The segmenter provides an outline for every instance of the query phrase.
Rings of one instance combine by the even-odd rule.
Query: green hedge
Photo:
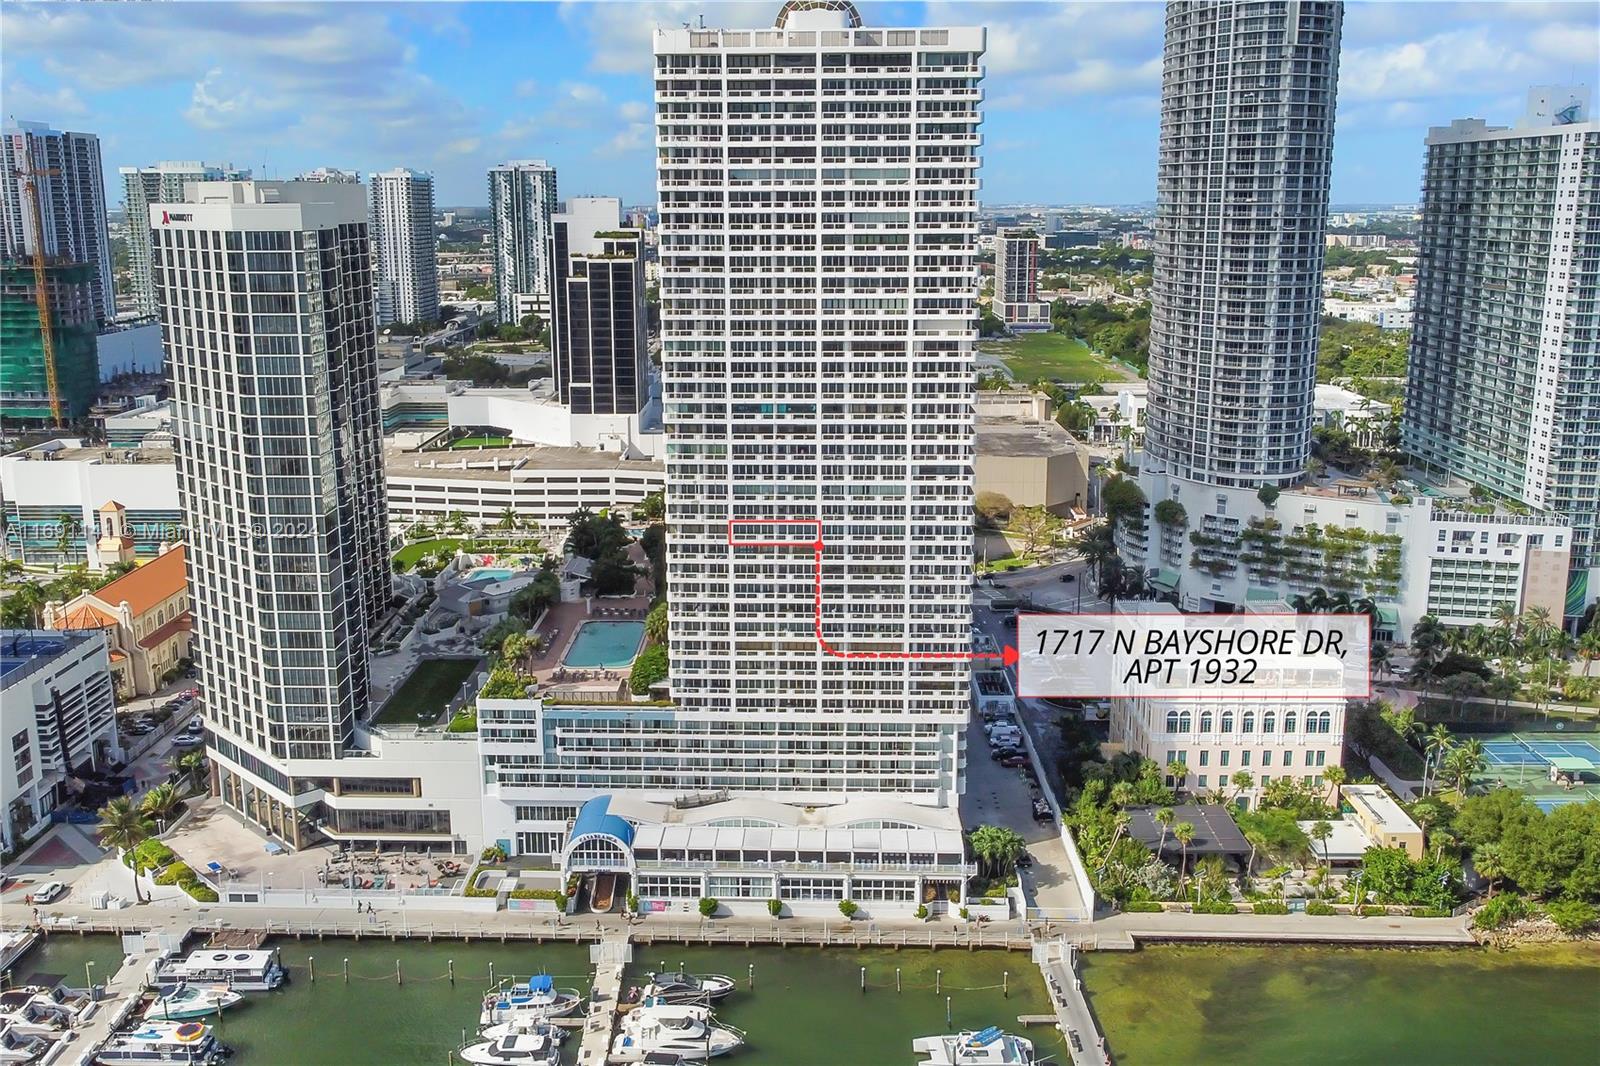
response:
[[[1142,913],[1158,913],[1163,911],[1163,907],[1158,902],[1146,900],[1134,900],[1128,902],[1124,908],[1125,912]]]
[[[1409,912],[1411,917],[1436,918],[1447,918],[1452,916],[1452,912],[1446,909],[1438,908],[1416,907]]]
[[[192,869],[186,864],[180,861],[170,864],[154,878],[154,883],[162,886],[192,882],[197,879]]]
[[[1306,905],[1305,912],[1307,915],[1320,916],[1328,916],[1338,913],[1333,906],[1325,902],[1318,900],[1311,900]]]
[[[193,880],[180,885],[192,898],[200,902],[214,903],[218,901],[219,897],[216,891],[209,886],[197,880]]]
[[[1285,903],[1274,901],[1262,901],[1253,904],[1253,913],[1260,915],[1284,915],[1289,913],[1289,908]]]
[[[1231,902],[1211,901],[1206,901],[1194,906],[1194,913],[1203,914],[1235,914],[1239,912]]]
[[[175,852],[161,841],[152,837],[143,841],[129,852],[124,852],[122,859],[123,865],[132,868],[134,855],[138,857],[141,870],[147,870],[165,866],[175,861],[177,857]]]
[[[1388,916],[1390,912],[1388,907],[1380,905],[1364,905],[1358,908],[1358,913],[1362,916],[1366,917],[1373,916]]]

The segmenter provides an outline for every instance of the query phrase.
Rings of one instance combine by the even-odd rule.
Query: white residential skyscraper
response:
[[[434,186],[431,174],[400,168],[371,175],[371,235],[375,263],[374,284],[376,290],[378,325],[435,321],[438,317],[438,286],[434,218]]]
[[[1303,478],[1309,450],[1342,12],[1342,4],[1320,0],[1182,0],[1166,8],[1145,456],[1141,468],[1199,484],[1229,487],[1288,486]]]
[[[733,754],[683,752],[676,774],[685,786],[769,792],[792,803],[837,802],[852,793],[894,794],[927,805],[954,804],[970,693],[973,470],[977,175],[984,29],[865,29],[852,5],[790,2],[768,30],[657,29],[655,40],[663,353],[668,490],[671,687],[681,724],[741,738]]]
[[[1428,131],[1418,272],[1402,432],[1403,449],[1425,470],[1465,479],[1533,506],[1554,511],[1573,522],[1573,568],[1585,572],[1597,566],[1595,532],[1600,520],[1600,480],[1595,461],[1600,427],[1600,319],[1595,297],[1600,281],[1600,123],[1591,115],[1587,90],[1545,87],[1531,91],[1528,112],[1513,128],[1490,126],[1480,119],[1464,119]],[[1566,613],[1577,615],[1594,596],[1587,573],[1574,582]]]
[[[367,204],[361,185],[340,183],[198,183],[187,201],[150,207],[156,287],[172,389],[179,493],[185,528],[198,661],[205,690],[215,788],[230,807],[297,846],[313,838],[314,807],[329,787],[299,779],[340,759],[368,705],[368,630],[389,597]]]
[[[116,310],[100,144],[96,134],[58,131],[41,122],[8,122],[0,132],[0,233],[5,257],[23,260],[32,254],[34,205],[21,172],[32,173],[38,203],[45,205],[39,224],[45,255],[69,262],[88,264],[94,270],[90,283],[94,303],[101,322],[110,321]]]
[[[123,167],[118,169],[123,181],[124,203],[132,296],[135,310],[144,315],[155,315],[157,310],[151,267],[151,249],[150,230],[146,222],[151,204],[183,201],[187,184],[204,181],[249,180],[251,171],[236,169],[228,164],[209,164],[196,161],[163,161],[148,167]]]
[[[489,201],[493,225],[493,259],[499,319],[502,324],[516,324],[525,314],[536,313],[548,318],[551,277],[551,220],[557,204],[557,180],[555,168],[542,160],[511,161],[491,168],[488,175]]]

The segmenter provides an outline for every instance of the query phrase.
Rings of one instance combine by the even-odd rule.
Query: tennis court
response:
[[[1544,732],[1503,734],[1480,738],[1486,762],[1483,785],[1497,784],[1524,792],[1541,808],[1548,811],[1565,804],[1600,799],[1600,734],[1568,734]],[[1558,783],[1553,777],[1560,777],[1571,784]]]

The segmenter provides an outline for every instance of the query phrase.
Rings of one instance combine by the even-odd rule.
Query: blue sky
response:
[[[121,199],[115,167],[172,159],[227,161],[276,177],[323,165],[371,171],[405,164],[436,173],[440,205],[484,203],[486,167],[509,158],[544,157],[559,167],[561,195],[612,194],[632,203],[653,201],[649,83],[651,29],[704,15],[708,25],[769,26],[778,1],[720,3],[198,3],[106,4],[6,3],[0,10],[0,41],[4,41],[4,114],[100,134],[113,202]],[[989,25],[984,198],[989,202],[1127,203],[1153,198],[1162,19],[1159,3],[859,2],[865,20],[875,25]],[[1600,67],[1600,9],[1593,3],[1395,3],[1350,3],[1346,13],[1333,189],[1335,202],[1414,201],[1425,128],[1467,115],[1507,124],[1519,114],[1528,84],[1594,82]]]

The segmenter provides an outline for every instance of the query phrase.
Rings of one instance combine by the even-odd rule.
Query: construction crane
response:
[[[36,303],[40,326],[47,388],[53,425],[59,427],[62,423],[61,401],[56,362],[52,311],[46,257],[44,247],[42,216],[43,207],[38,194],[37,178],[60,175],[58,168],[33,169],[16,170],[16,175],[21,178],[31,213],[32,257],[35,281]]]

